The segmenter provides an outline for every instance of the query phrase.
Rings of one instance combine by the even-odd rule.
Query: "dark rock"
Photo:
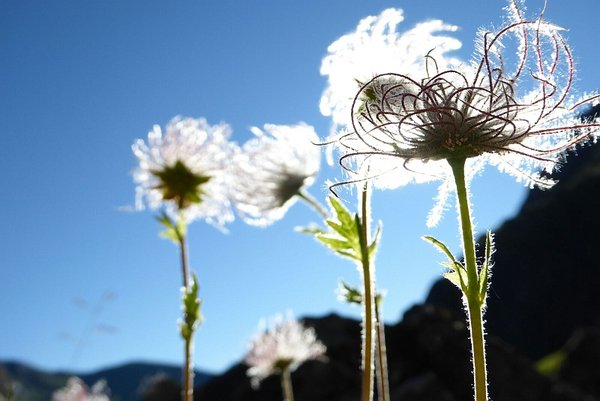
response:
[[[391,401],[429,400],[468,401],[473,398],[469,337],[464,317],[460,317],[444,308],[431,305],[417,305],[408,310],[399,324],[386,327]],[[305,320],[305,324],[315,328],[317,335],[328,347],[327,362],[313,361],[303,364],[292,376],[296,401],[358,401],[360,397],[360,331],[358,322],[332,315],[319,319],[311,318]],[[497,401],[596,401],[591,394],[578,387],[582,382],[562,381],[563,377],[544,376],[537,371],[528,359],[519,354],[514,348],[496,337],[488,336],[487,348],[490,399]],[[279,378],[274,376],[264,380],[258,390],[253,390],[246,375],[246,367],[240,364],[233,367],[221,376],[214,378],[196,393],[197,399],[207,401],[227,400],[232,401],[280,401],[282,397]],[[585,383],[593,383],[597,375],[590,374]],[[573,357],[573,363],[581,369],[580,359]]]
[[[400,386],[392,391],[390,395],[391,401],[455,401],[456,399],[444,386],[438,377],[433,372],[428,372],[408,380]]]
[[[598,401],[599,398],[586,394],[577,388],[563,382],[556,382],[551,388],[547,396],[544,400],[547,401]]]
[[[571,385],[590,395],[595,395],[600,398],[600,371],[597,367],[600,362],[600,328],[596,328],[582,329],[578,330],[563,348],[566,355],[558,374],[558,378],[562,381]]]
[[[472,380],[471,376],[470,347],[468,336],[468,332],[463,319],[458,318],[444,309],[429,305],[412,307],[404,315],[403,321],[389,329],[386,334],[387,340],[391,387],[398,386],[406,380],[415,378],[429,372],[433,372],[439,379],[444,387],[456,395],[457,399],[468,399],[472,393],[471,386]]]
[[[157,374],[147,379],[140,385],[140,389],[139,391],[140,395],[139,399],[142,401],[180,401],[181,399],[182,390],[179,382],[164,374]]]
[[[327,347],[327,361],[309,361],[298,368],[292,375],[295,401],[358,401],[360,394],[360,369],[361,352],[360,326],[358,322],[350,319],[345,319],[333,314],[322,318],[310,318],[304,319],[305,326],[314,328],[319,338]],[[195,393],[195,399],[206,401],[236,400],[253,401],[281,401],[282,396],[279,376],[272,376],[264,380],[258,389],[253,389],[246,374],[247,367],[241,363],[234,366],[222,375],[217,377],[210,381]]]

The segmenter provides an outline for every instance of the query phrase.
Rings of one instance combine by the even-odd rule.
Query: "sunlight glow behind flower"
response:
[[[294,370],[307,360],[318,359],[325,354],[326,348],[317,338],[313,328],[305,328],[300,322],[288,316],[284,321],[283,316],[277,316],[271,323],[268,329],[264,328],[266,322],[261,322],[261,331],[251,340],[250,349],[243,361],[249,366],[247,373],[251,378],[253,386],[258,386],[262,380],[273,374],[279,374],[284,369]]]
[[[369,16],[360,21],[355,31],[341,37],[329,46],[327,55],[323,58],[320,71],[329,81],[320,101],[320,110],[323,115],[332,117],[334,125],[332,129],[333,133],[342,128],[351,127],[351,103],[359,87],[358,82],[366,82],[378,74],[393,71],[400,71],[420,77],[425,74],[425,55],[432,50],[441,68],[460,63],[458,59],[448,56],[447,53],[460,48],[462,44],[456,39],[439,33],[456,31],[458,27],[447,24],[440,20],[432,20],[421,22],[411,29],[401,33],[397,32],[397,27],[404,19],[403,10],[391,8],[385,10],[377,16]]]
[[[139,138],[131,147],[140,164],[133,172],[134,180],[137,184],[136,191],[136,209],[141,210],[147,207],[154,209],[163,207],[172,218],[176,220],[180,209],[187,223],[197,219],[203,219],[222,230],[224,225],[234,220],[228,195],[230,180],[227,169],[233,154],[233,146],[228,140],[231,133],[230,127],[223,123],[211,127],[203,117],[197,119],[177,117],[168,123],[163,133],[159,126],[155,125],[148,135],[148,143]]]
[[[105,381],[100,381],[93,385],[91,389],[88,388],[82,380],[76,377],[71,377],[68,381],[65,387],[53,393],[52,401],[111,401],[108,395],[109,391]]]
[[[315,144],[319,141],[313,127],[302,123],[293,126],[266,124],[263,131],[255,126],[251,130],[256,137],[246,142],[240,152],[235,155],[234,164],[232,197],[236,208],[245,222],[251,225],[266,226],[282,218],[290,207],[294,204],[299,194],[313,183],[319,171],[320,166],[321,148]]]
[[[364,84],[356,96],[352,107],[353,131],[341,138],[339,143],[345,154],[340,161],[343,167],[364,179],[372,180],[375,186],[391,188],[414,182],[436,179],[444,181],[437,208],[428,221],[428,226],[436,223],[452,184],[450,168],[446,160],[467,157],[467,170],[471,176],[488,164],[493,165],[531,187],[549,188],[554,183],[538,171],[551,172],[563,156],[562,152],[598,134],[600,123],[592,121],[581,121],[579,115],[585,107],[597,101],[597,96],[574,97],[571,92],[574,75],[573,59],[570,48],[561,34],[562,29],[540,18],[529,20],[524,18],[519,3],[512,1],[508,7],[510,22],[496,33],[481,31],[477,41],[478,48],[472,64],[464,67],[446,68],[432,55],[426,57],[428,76],[421,79],[402,69],[376,76]],[[516,56],[506,52],[514,44]]]

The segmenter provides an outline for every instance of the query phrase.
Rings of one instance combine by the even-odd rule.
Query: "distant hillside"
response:
[[[78,376],[90,386],[99,380],[106,380],[111,392],[111,401],[135,401],[140,399],[140,392],[147,383],[154,377],[163,376],[177,381],[181,380],[181,366],[135,362],[104,369],[91,373],[63,372],[47,372],[16,361],[0,361],[0,400],[2,400],[3,389],[8,388],[7,382],[16,383],[16,393],[13,401],[50,401],[53,392],[64,386],[68,378],[72,376]],[[214,376],[204,372],[196,371],[195,383],[199,388]]]

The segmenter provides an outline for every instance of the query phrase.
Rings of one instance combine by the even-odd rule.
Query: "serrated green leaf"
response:
[[[352,287],[343,281],[340,281],[339,295],[344,301],[349,304],[353,304],[362,305],[363,296],[360,290],[356,288]]]
[[[340,235],[346,238],[352,238],[353,236],[353,230],[355,229],[354,225],[343,225],[335,221],[331,220],[326,220],[326,224]]]
[[[344,239],[335,238],[328,235],[318,235],[316,238],[325,245],[332,250],[336,252],[344,251],[353,250],[352,244],[348,241]]]
[[[313,235],[316,239],[327,247],[341,256],[360,261],[362,257],[360,250],[359,231],[356,221],[341,202],[330,196],[329,201],[335,214],[335,219],[326,219],[325,223],[330,230],[325,230],[318,228],[302,229],[303,232]]]
[[[182,337],[186,340],[190,340],[195,330],[202,320],[201,309],[200,311],[201,302],[198,296],[199,288],[197,277],[192,274],[192,284],[187,288],[183,288],[182,302],[183,318],[180,324],[180,332]]]
[[[334,218],[325,220],[328,230],[313,227],[298,229],[302,232],[313,235],[317,240],[341,256],[349,258],[356,261],[362,261],[363,255],[361,247],[361,235],[362,237],[361,223],[358,214],[351,214],[342,203],[334,197],[329,197],[329,202],[335,215]],[[368,247],[367,253],[371,259],[374,255],[379,241],[381,230],[381,226],[379,226],[375,234],[374,239]]]
[[[351,215],[343,205],[335,197],[331,196],[328,198],[329,202],[333,208],[336,213],[336,216],[340,223],[344,226],[350,227],[354,223]]]
[[[445,273],[443,273],[443,277],[450,281],[453,284],[459,289],[463,292],[463,289],[461,285],[461,281],[460,276],[458,272],[453,270],[454,271],[449,271]]]

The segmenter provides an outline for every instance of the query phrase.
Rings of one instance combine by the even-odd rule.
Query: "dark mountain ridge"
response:
[[[63,371],[53,372],[46,372],[26,364],[15,361],[0,361],[0,400],[2,400],[2,390],[7,387],[7,382],[16,383],[16,389],[13,401],[47,401],[51,400],[52,393],[65,385],[68,379],[73,376],[77,376],[90,386],[100,380],[105,380],[110,388],[112,401],[133,401],[138,400],[145,389],[153,384],[153,380],[162,378],[179,381],[181,377],[181,366],[144,362],[133,362],[102,369],[89,373],[67,372]],[[200,387],[215,375],[200,371],[196,371],[195,384]]]

